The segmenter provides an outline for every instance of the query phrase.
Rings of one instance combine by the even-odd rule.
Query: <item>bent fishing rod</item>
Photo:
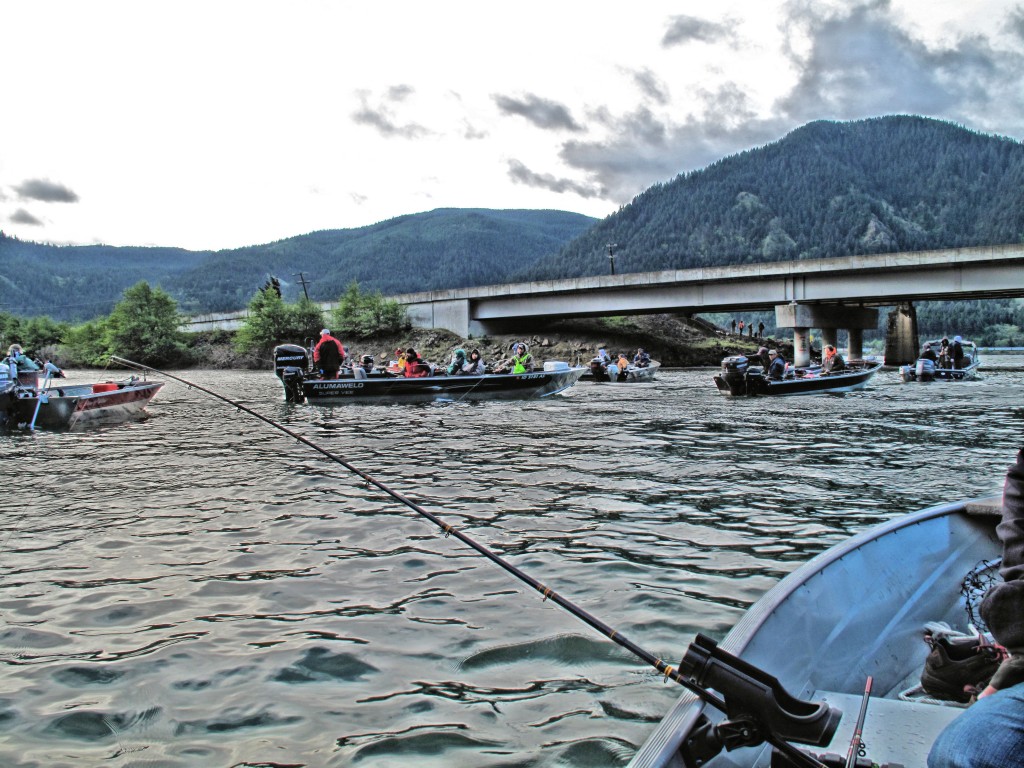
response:
[[[823,768],[823,764],[789,744],[785,739],[826,746],[838,724],[839,713],[826,706],[798,700],[787,693],[775,678],[718,648],[714,641],[702,635],[692,644],[677,667],[668,664],[605,623],[439,517],[347,460],[244,404],[174,374],[118,356],[111,356],[111,361],[172,379],[221,401],[267,424],[333,461],[434,524],[448,537],[452,536],[542,595],[654,668],[666,678],[675,681],[710,705],[742,724],[742,735],[727,733],[710,737],[719,749],[748,745],[747,740],[757,737],[756,743],[767,742],[786,755],[795,767]]]

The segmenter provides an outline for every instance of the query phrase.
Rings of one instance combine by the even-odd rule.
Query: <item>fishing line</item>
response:
[[[444,532],[446,537],[452,536],[541,594],[544,600],[551,600],[571,614],[657,670],[667,679],[672,679],[724,714],[729,711],[725,699],[693,682],[678,668],[668,664],[636,644],[616,630],[532,577],[442,519],[352,464],[348,460],[329,451],[281,424],[238,402],[209,389],[167,372],[123,358],[111,356],[110,360],[144,371],[149,371],[173,379],[230,405],[250,415],[311,448],[332,461],[344,467],[365,481],[432,522]],[[764,740],[778,749],[797,765],[825,768],[819,761],[769,731],[762,735]]]
[[[675,681],[697,694],[711,705],[725,712],[724,700],[691,683],[679,670],[634,643],[622,634],[498,555],[423,507],[356,466],[343,457],[327,450],[285,426],[239,402],[173,374],[123,358],[111,356],[111,360],[137,369],[151,372],[175,380],[228,404],[271,426],[349,470],[363,480],[432,522],[448,536],[452,536],[468,546],[541,594],[545,600],[550,600],[653,667],[667,678]]]

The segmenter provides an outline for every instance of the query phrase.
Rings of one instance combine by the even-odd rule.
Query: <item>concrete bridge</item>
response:
[[[794,329],[795,365],[809,363],[809,328],[821,329],[823,343],[836,343],[839,329],[848,330],[850,357],[860,357],[864,330],[877,327],[877,306],[894,306],[887,329],[886,361],[895,364],[914,361],[917,354],[917,332],[913,301],[1024,296],[1024,245],[1006,245],[727,266],[588,277],[424,292],[389,297],[405,305],[414,326],[448,329],[465,337],[516,331],[554,319],[672,312],[687,314],[775,309],[777,326]],[[192,319],[188,329],[238,326],[245,313]]]

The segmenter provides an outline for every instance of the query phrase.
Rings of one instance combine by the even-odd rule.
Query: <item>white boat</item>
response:
[[[741,620],[720,644],[720,648],[773,675],[792,696],[823,704],[841,713],[839,725],[828,744],[801,748],[817,757],[825,753],[846,757],[861,706],[867,678],[871,676],[873,695],[868,701],[862,739],[873,764],[922,768],[935,737],[961,710],[957,705],[919,699],[908,693],[918,681],[929,649],[922,637],[927,622],[943,621],[966,634],[968,617],[961,589],[965,577],[986,561],[990,571],[1002,556],[994,527],[999,521],[999,498],[936,506],[888,522],[829,549],[787,576],[746,612]],[[634,756],[631,768],[770,768],[773,748],[763,743],[699,758],[694,753],[702,725],[722,726],[723,716],[694,694],[685,692]]]
[[[959,367],[946,357],[936,355],[937,359],[919,358],[914,365],[900,366],[900,377],[903,382],[956,381],[972,380],[977,377],[981,362],[979,351],[974,341],[962,341],[961,345],[964,352],[964,358]],[[925,343],[925,348],[931,347],[938,350],[941,345],[941,340],[934,340]]]

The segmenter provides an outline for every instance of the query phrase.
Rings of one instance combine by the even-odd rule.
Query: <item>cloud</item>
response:
[[[43,226],[44,222],[33,215],[24,209],[18,209],[15,213],[11,215],[10,220],[13,223],[34,226]]]
[[[803,52],[788,51],[799,75],[797,84],[776,106],[792,120],[801,122],[821,118],[852,119],[891,113],[908,113],[933,116],[1016,133],[1024,126],[1024,105],[1020,97],[1019,73],[1024,66],[1024,50],[997,50],[989,40],[979,36],[965,37],[943,47],[929,47],[898,26],[891,14],[888,0],[877,0],[831,12],[817,10],[809,4],[792,4],[788,22],[791,38],[805,37],[811,44]],[[1007,16],[1007,25],[1024,32],[1024,20],[1019,7]]]
[[[667,87],[663,81],[659,78],[650,69],[646,69],[632,73],[633,82],[640,88],[643,94],[657,103],[663,105],[669,103],[669,92]]]
[[[500,111],[506,114],[522,116],[539,128],[580,132],[584,130],[582,126],[575,121],[569,109],[565,105],[530,94],[522,98],[517,98],[501,95],[492,95],[494,100]]]
[[[684,45],[691,42],[714,43],[722,42],[735,43],[735,32],[730,24],[711,22],[691,16],[676,16],[671,18],[662,40],[662,46],[666,48],[679,45]]]
[[[80,201],[78,195],[64,185],[41,179],[29,179],[14,188],[21,198],[27,200],[34,200],[42,202],[54,202],[71,203]]]
[[[509,176],[514,182],[559,193],[572,193],[584,198],[602,198],[606,196],[604,191],[594,186],[563,178],[558,178],[551,174],[543,174],[532,171],[519,161],[513,159],[508,162],[509,168]]]
[[[431,134],[430,130],[415,122],[400,122],[396,116],[394,105],[404,102],[415,90],[409,85],[396,85],[388,88],[384,97],[374,105],[369,104],[371,96],[366,90],[358,93],[362,107],[350,115],[354,122],[374,128],[382,135],[389,138],[393,137],[409,139],[416,139]]]

